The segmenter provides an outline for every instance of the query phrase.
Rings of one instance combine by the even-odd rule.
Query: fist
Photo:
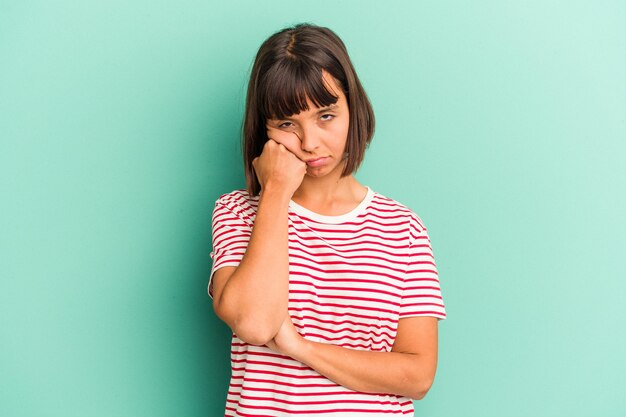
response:
[[[301,139],[295,131],[285,131],[274,127],[268,124],[266,124],[268,138],[269,138],[281,144],[302,161],[307,161],[305,160],[309,158],[301,148]]]
[[[252,164],[262,189],[265,189],[270,184],[274,187],[286,191],[291,196],[299,187],[306,173],[306,163],[301,160],[290,151],[282,144],[270,138],[265,144],[261,155],[253,159]]]

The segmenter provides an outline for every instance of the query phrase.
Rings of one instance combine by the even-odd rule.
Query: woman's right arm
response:
[[[265,144],[261,155],[253,160],[253,167],[261,185],[261,191],[256,216],[245,254],[237,267],[224,267],[214,271],[213,282],[213,303],[215,312],[233,331],[243,341],[257,345],[263,345],[269,342],[278,332],[287,313],[289,276],[288,237],[288,214],[289,202],[295,191],[300,185],[306,172],[306,164],[296,156],[297,149],[294,136],[281,135],[275,130],[270,130],[271,137]]]
[[[288,206],[291,196],[281,188],[274,189],[269,188],[261,193],[255,221],[246,251],[238,267],[224,267],[215,271],[213,278],[213,305],[216,313],[233,331],[243,341],[257,345],[264,345],[276,335],[287,312],[289,264],[288,257]]]

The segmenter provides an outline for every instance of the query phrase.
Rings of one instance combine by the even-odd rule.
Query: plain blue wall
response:
[[[425,399],[416,403],[417,416],[625,416],[625,381],[625,249],[626,29],[626,7],[619,1],[433,2],[198,2],[56,2],[2,0],[0,6],[0,416],[213,416],[223,414],[229,371],[229,329],[214,316],[206,290],[210,265],[210,219],[216,197],[244,185],[238,138],[248,73],[257,49],[267,36],[286,25],[307,21],[330,27],[343,38],[377,114],[377,132],[357,178],[377,191],[410,206],[428,224],[448,314],[440,326],[440,356],[436,382]]]

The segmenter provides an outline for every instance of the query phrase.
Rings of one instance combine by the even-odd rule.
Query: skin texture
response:
[[[266,126],[269,139],[261,155],[252,162],[262,188],[257,216],[247,251],[238,267],[225,267],[216,271],[213,279],[214,291],[214,307],[218,316],[223,319],[241,339],[249,343],[268,346],[272,350],[289,356],[309,366],[336,383],[357,391],[375,393],[391,393],[415,399],[422,399],[434,381],[437,362],[437,343],[438,319],[429,316],[404,318],[399,320],[396,339],[391,352],[377,352],[357,350],[307,340],[300,335],[292,322],[287,310],[288,288],[288,265],[286,215],[289,198],[315,212],[326,215],[340,215],[350,211],[363,200],[367,191],[352,175],[341,178],[340,174],[345,163],[344,154],[349,124],[349,110],[345,96],[332,77],[324,70],[323,75],[328,89],[338,97],[336,109],[321,111],[308,99],[309,109],[281,120],[268,120]],[[307,166],[304,161],[327,156],[327,162],[321,167]]]
[[[309,366],[336,383],[357,391],[375,393],[390,393],[402,395],[418,400],[424,397],[432,384],[435,375],[437,359],[437,319],[433,317],[413,317],[400,319],[396,339],[391,352],[377,352],[351,349],[307,340],[298,333],[289,316],[287,314],[277,335],[266,345],[271,349],[291,357]]]
[[[304,161],[321,157],[328,157],[327,163],[319,167],[307,166],[305,175],[300,185],[291,197],[293,201],[315,212],[325,215],[339,215],[349,212],[365,197],[367,189],[356,181],[352,175],[343,178],[339,177],[347,161],[344,157],[349,127],[349,107],[345,96],[333,78],[327,72],[323,71],[325,85],[332,94],[339,97],[334,108],[322,112],[307,98],[309,109],[284,119],[269,119],[266,123],[268,137],[281,144],[299,159]]]

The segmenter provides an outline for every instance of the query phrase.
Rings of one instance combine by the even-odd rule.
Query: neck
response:
[[[300,186],[293,195],[292,200],[308,201],[316,203],[326,203],[344,199],[348,196],[353,195],[355,188],[358,184],[354,178],[350,175],[339,179],[305,177]]]
[[[339,164],[334,171],[322,177],[313,177],[306,174],[300,186],[294,193],[292,199],[295,201],[307,201],[316,204],[325,204],[348,199],[359,193],[361,186],[351,174],[345,177],[339,177],[343,168],[343,164]]]

